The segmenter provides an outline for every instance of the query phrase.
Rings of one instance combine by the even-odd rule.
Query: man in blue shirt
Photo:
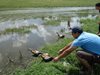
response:
[[[83,32],[83,30],[82,29],[78,27],[74,27],[73,29],[72,27],[72,36],[76,39],[74,41],[70,43],[62,49],[59,51],[59,55],[52,60],[55,61],[55,62],[62,58],[66,56],[79,47],[83,48],[82,49],[82,50],[76,52],[78,53],[76,53],[78,60],[79,58],[80,63],[83,64],[90,72],[92,70],[92,66],[90,66],[94,63],[100,63],[100,57],[99,59],[100,53],[100,37],[96,35],[91,33]]]

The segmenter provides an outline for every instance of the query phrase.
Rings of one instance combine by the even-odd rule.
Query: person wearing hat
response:
[[[99,10],[99,14],[100,12],[100,3],[96,3],[95,6],[96,10]],[[97,34],[100,36],[100,22],[98,22],[99,27],[98,31],[99,30]]]
[[[100,63],[100,37],[98,35],[86,32],[83,31],[82,28],[78,27],[73,27],[71,32],[73,37],[76,39],[70,43],[59,51],[59,55],[55,57],[54,57],[53,61],[56,62],[62,58],[68,55],[73,51],[77,49],[79,47],[83,48],[82,49],[82,50],[77,51],[76,54],[77,57],[81,64],[86,68],[87,68],[86,71],[88,68],[88,71],[92,71],[92,64],[96,63]]]

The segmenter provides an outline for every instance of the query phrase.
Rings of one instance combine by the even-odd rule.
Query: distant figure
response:
[[[68,21],[68,26],[69,30],[71,30],[70,21],[69,19]]]
[[[56,32],[59,39],[62,38],[66,37],[64,36],[66,35],[60,34],[57,32]]]
[[[96,10],[99,10],[99,14],[100,12],[100,3],[97,3],[95,6]],[[99,30],[97,34],[100,36],[100,21],[98,22],[99,26],[99,29],[97,30]]]
[[[41,17],[43,21],[45,18],[44,16]]]

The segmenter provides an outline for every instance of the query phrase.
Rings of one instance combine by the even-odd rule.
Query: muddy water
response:
[[[68,24],[69,16],[70,18],[70,27],[77,26],[81,26],[80,19],[87,19],[85,18],[95,19],[97,11],[94,10],[94,7],[67,7],[69,8],[65,7],[67,8],[37,8],[31,9],[33,8],[27,9],[8,10],[0,11],[0,33],[1,31],[0,40],[0,71],[2,75],[9,72],[7,71],[10,71],[17,65],[17,66],[23,66],[24,63],[24,66],[28,64],[23,62],[32,59],[31,54],[28,50],[28,48],[32,48],[37,49],[45,45],[46,44],[53,43],[57,41],[58,39],[58,37],[56,33],[57,32],[65,34],[69,32]],[[23,33],[21,32],[19,33],[11,31],[10,29],[14,29],[15,28],[19,29],[24,26],[28,27],[29,26],[34,26],[32,25],[36,26],[32,28],[26,28],[22,30],[26,30],[27,29],[31,31],[27,33]],[[49,24],[48,21],[59,21],[59,23],[57,23],[57,25],[52,26],[52,24]],[[1,33],[5,31],[8,33],[5,34]],[[72,37],[69,35],[65,36],[68,37]],[[5,30],[9,29],[9,31],[7,31]],[[8,64],[11,64],[9,67]],[[13,65],[13,64],[17,64],[15,65]],[[11,67],[12,65],[14,67]],[[48,23],[45,23],[46,22]]]

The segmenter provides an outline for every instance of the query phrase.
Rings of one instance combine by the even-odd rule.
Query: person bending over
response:
[[[68,55],[73,51],[77,49],[79,47],[81,47],[83,49],[78,51],[77,50],[76,55],[77,57],[80,62],[84,67],[88,69],[88,71],[92,71],[92,64],[96,63],[100,63],[100,37],[97,35],[91,33],[85,32],[81,29],[83,28],[75,27],[71,29],[73,30],[71,31],[72,35],[75,39],[75,40],[70,43],[59,51],[59,55],[55,57],[54,57],[53,61],[56,62],[62,58],[67,56]]]

